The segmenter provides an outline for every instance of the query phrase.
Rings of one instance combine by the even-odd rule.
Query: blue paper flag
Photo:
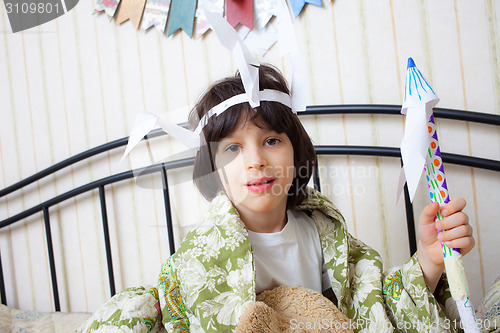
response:
[[[322,7],[322,1],[320,0],[290,0],[290,4],[294,13],[296,19],[302,10],[306,2],[307,3],[308,3]]]
[[[191,39],[192,37],[197,0],[172,0],[170,11],[170,17],[168,27],[168,37],[177,31],[177,30],[182,29]]]

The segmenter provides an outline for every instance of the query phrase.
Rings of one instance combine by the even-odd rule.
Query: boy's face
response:
[[[240,121],[231,134],[220,141],[218,147],[215,160],[218,173],[226,193],[242,217],[249,216],[262,216],[262,213],[277,213],[286,211],[287,195],[294,177],[294,154],[293,147],[288,136],[284,133],[280,134],[272,130],[258,127],[251,121]]]

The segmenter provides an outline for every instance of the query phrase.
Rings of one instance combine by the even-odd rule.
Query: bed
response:
[[[92,193],[91,197],[99,207],[100,213],[99,219],[102,224],[102,233],[99,243],[103,242],[103,261],[106,268],[106,275],[94,277],[107,285],[107,297],[111,297],[126,286],[126,283],[116,284],[117,266],[113,252],[113,239],[120,234],[110,232],[110,209],[106,194],[110,187],[115,191],[126,191],[127,187],[118,185],[134,178],[137,174],[146,175],[155,175],[156,182],[161,182],[162,201],[165,220],[165,236],[168,240],[168,253],[173,253],[181,236],[176,228],[172,215],[172,200],[169,182],[169,175],[177,170],[183,170],[188,174],[195,158],[187,157],[176,159],[142,168],[111,174],[69,190],[9,216],[0,222],[0,233],[7,234],[13,228],[43,222],[45,250],[43,255],[47,258],[50,269],[50,297],[44,301],[49,303],[50,311],[36,311],[32,309],[22,309],[21,302],[13,302],[8,296],[13,294],[19,295],[12,290],[21,288],[16,282],[10,271],[12,267],[12,262],[5,263],[6,253],[0,253],[0,290],[1,298],[0,317],[0,332],[29,332],[36,328],[38,332],[63,332],[72,331],[84,322],[96,308],[91,307],[83,311],[75,307],[71,307],[69,299],[72,293],[62,291],[65,296],[61,297],[61,271],[68,269],[59,265],[61,261],[57,254],[61,249],[54,247],[53,230],[53,218],[59,219],[58,210],[67,208],[80,196]],[[14,201],[32,185],[47,186],[54,175],[67,172],[70,168],[86,166],[85,162],[103,154],[121,154],[129,138],[125,137],[102,145],[68,158],[47,168],[0,191],[0,201]],[[399,147],[347,145],[315,145],[318,161],[311,185],[320,190],[328,179],[318,169],[325,160],[324,156],[371,156],[389,158],[399,162],[401,158]],[[298,116],[302,118],[328,119],[333,115],[341,117],[345,115],[365,117],[378,116],[401,117],[400,111],[401,107],[396,105],[332,105],[328,106],[312,106]],[[437,119],[447,119],[455,121],[481,124],[485,128],[500,127],[500,116],[477,112],[435,108],[434,112]],[[500,160],[442,152],[443,160],[446,165],[456,165],[460,168],[468,167],[493,172],[500,172]],[[412,205],[405,187],[404,206],[406,218],[406,235],[404,241],[407,245],[407,253],[412,254],[416,251],[415,219]],[[144,139],[151,140],[165,133],[156,130]],[[75,288],[65,281],[64,288]],[[161,261],[152,263],[159,269]]]

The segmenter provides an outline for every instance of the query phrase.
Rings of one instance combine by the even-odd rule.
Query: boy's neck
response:
[[[253,212],[255,211],[247,212],[238,210],[240,217],[248,229],[254,232],[263,233],[273,233],[281,231],[287,223],[286,207],[283,209],[277,209],[270,212]]]

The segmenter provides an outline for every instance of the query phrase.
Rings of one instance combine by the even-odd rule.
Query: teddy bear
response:
[[[256,302],[252,302],[245,308],[235,332],[238,333],[249,333],[253,332],[268,333],[281,332],[285,333],[290,332],[330,332],[334,333],[347,332],[353,332],[348,319],[330,300],[317,292],[303,287],[288,287],[280,286],[270,290],[265,291],[257,295]]]

